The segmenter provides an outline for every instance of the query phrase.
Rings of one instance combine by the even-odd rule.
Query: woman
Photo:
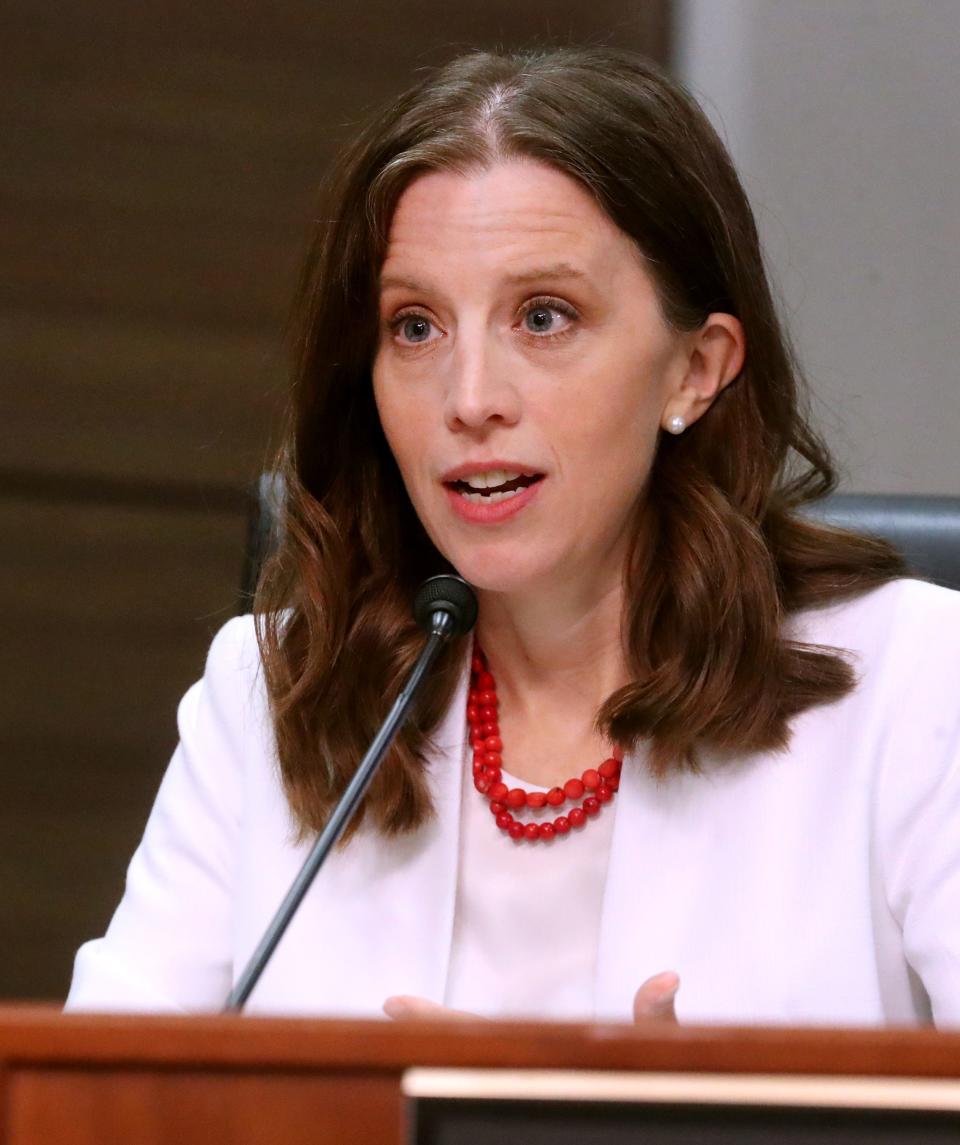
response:
[[[960,1020],[960,725],[955,697],[960,604],[955,594],[903,579],[899,558],[883,544],[810,525],[795,510],[833,486],[829,457],[798,411],[797,376],[771,302],[751,212],[723,147],[691,98],[649,65],[616,51],[565,51],[526,57],[464,56],[407,94],[345,154],[331,182],[301,293],[299,364],[287,452],[285,541],[261,583],[256,622],[235,620],[215,639],[204,678],[182,702],[180,744],[130,871],[126,894],[106,936],[80,950],[70,1005],[115,1008],[217,1008],[228,992],[409,669],[422,642],[409,603],[423,577],[454,568],[478,589],[477,638],[451,644],[367,799],[361,824],[320,875],[250,1001],[249,1009],[354,1014],[443,1012],[625,1019],[675,1013],[687,1020],[868,1023]]]

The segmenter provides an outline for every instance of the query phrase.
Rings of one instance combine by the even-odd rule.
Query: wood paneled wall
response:
[[[490,0],[336,3],[231,4],[221,0],[177,0],[156,8],[105,0],[90,6],[51,1],[0,8],[0,518],[3,675],[0,684],[0,996],[62,997],[76,944],[102,930],[122,889],[123,872],[175,739],[175,700],[201,671],[209,636],[235,610],[244,536],[243,489],[264,464],[283,398],[285,366],[282,331],[317,183],[332,152],[368,110],[404,87],[416,69],[475,46],[610,41],[668,59],[670,0],[558,0],[548,5]]]

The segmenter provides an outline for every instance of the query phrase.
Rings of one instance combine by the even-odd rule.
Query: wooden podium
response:
[[[922,1031],[807,1030],[547,1025],[492,1023],[392,1023],[222,1017],[66,1016],[46,1007],[0,1007],[0,1145],[279,1145],[432,1143],[517,1142],[781,1142],[960,1142],[960,1035]]]

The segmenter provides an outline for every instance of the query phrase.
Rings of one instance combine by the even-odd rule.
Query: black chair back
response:
[[[881,537],[899,548],[914,575],[952,589],[960,589],[960,497],[924,495],[882,494],[838,494],[806,508],[808,515],[849,530]]]
[[[260,572],[267,558],[277,545],[282,535],[282,512],[285,495],[284,479],[279,473],[268,471],[262,473],[250,491],[248,503],[247,532],[241,581],[239,612],[243,614],[251,611]]]

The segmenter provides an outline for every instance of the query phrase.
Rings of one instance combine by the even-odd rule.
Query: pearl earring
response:
[[[684,432],[686,428],[686,422],[682,415],[673,415],[667,421],[666,428],[671,434],[678,435]]]

